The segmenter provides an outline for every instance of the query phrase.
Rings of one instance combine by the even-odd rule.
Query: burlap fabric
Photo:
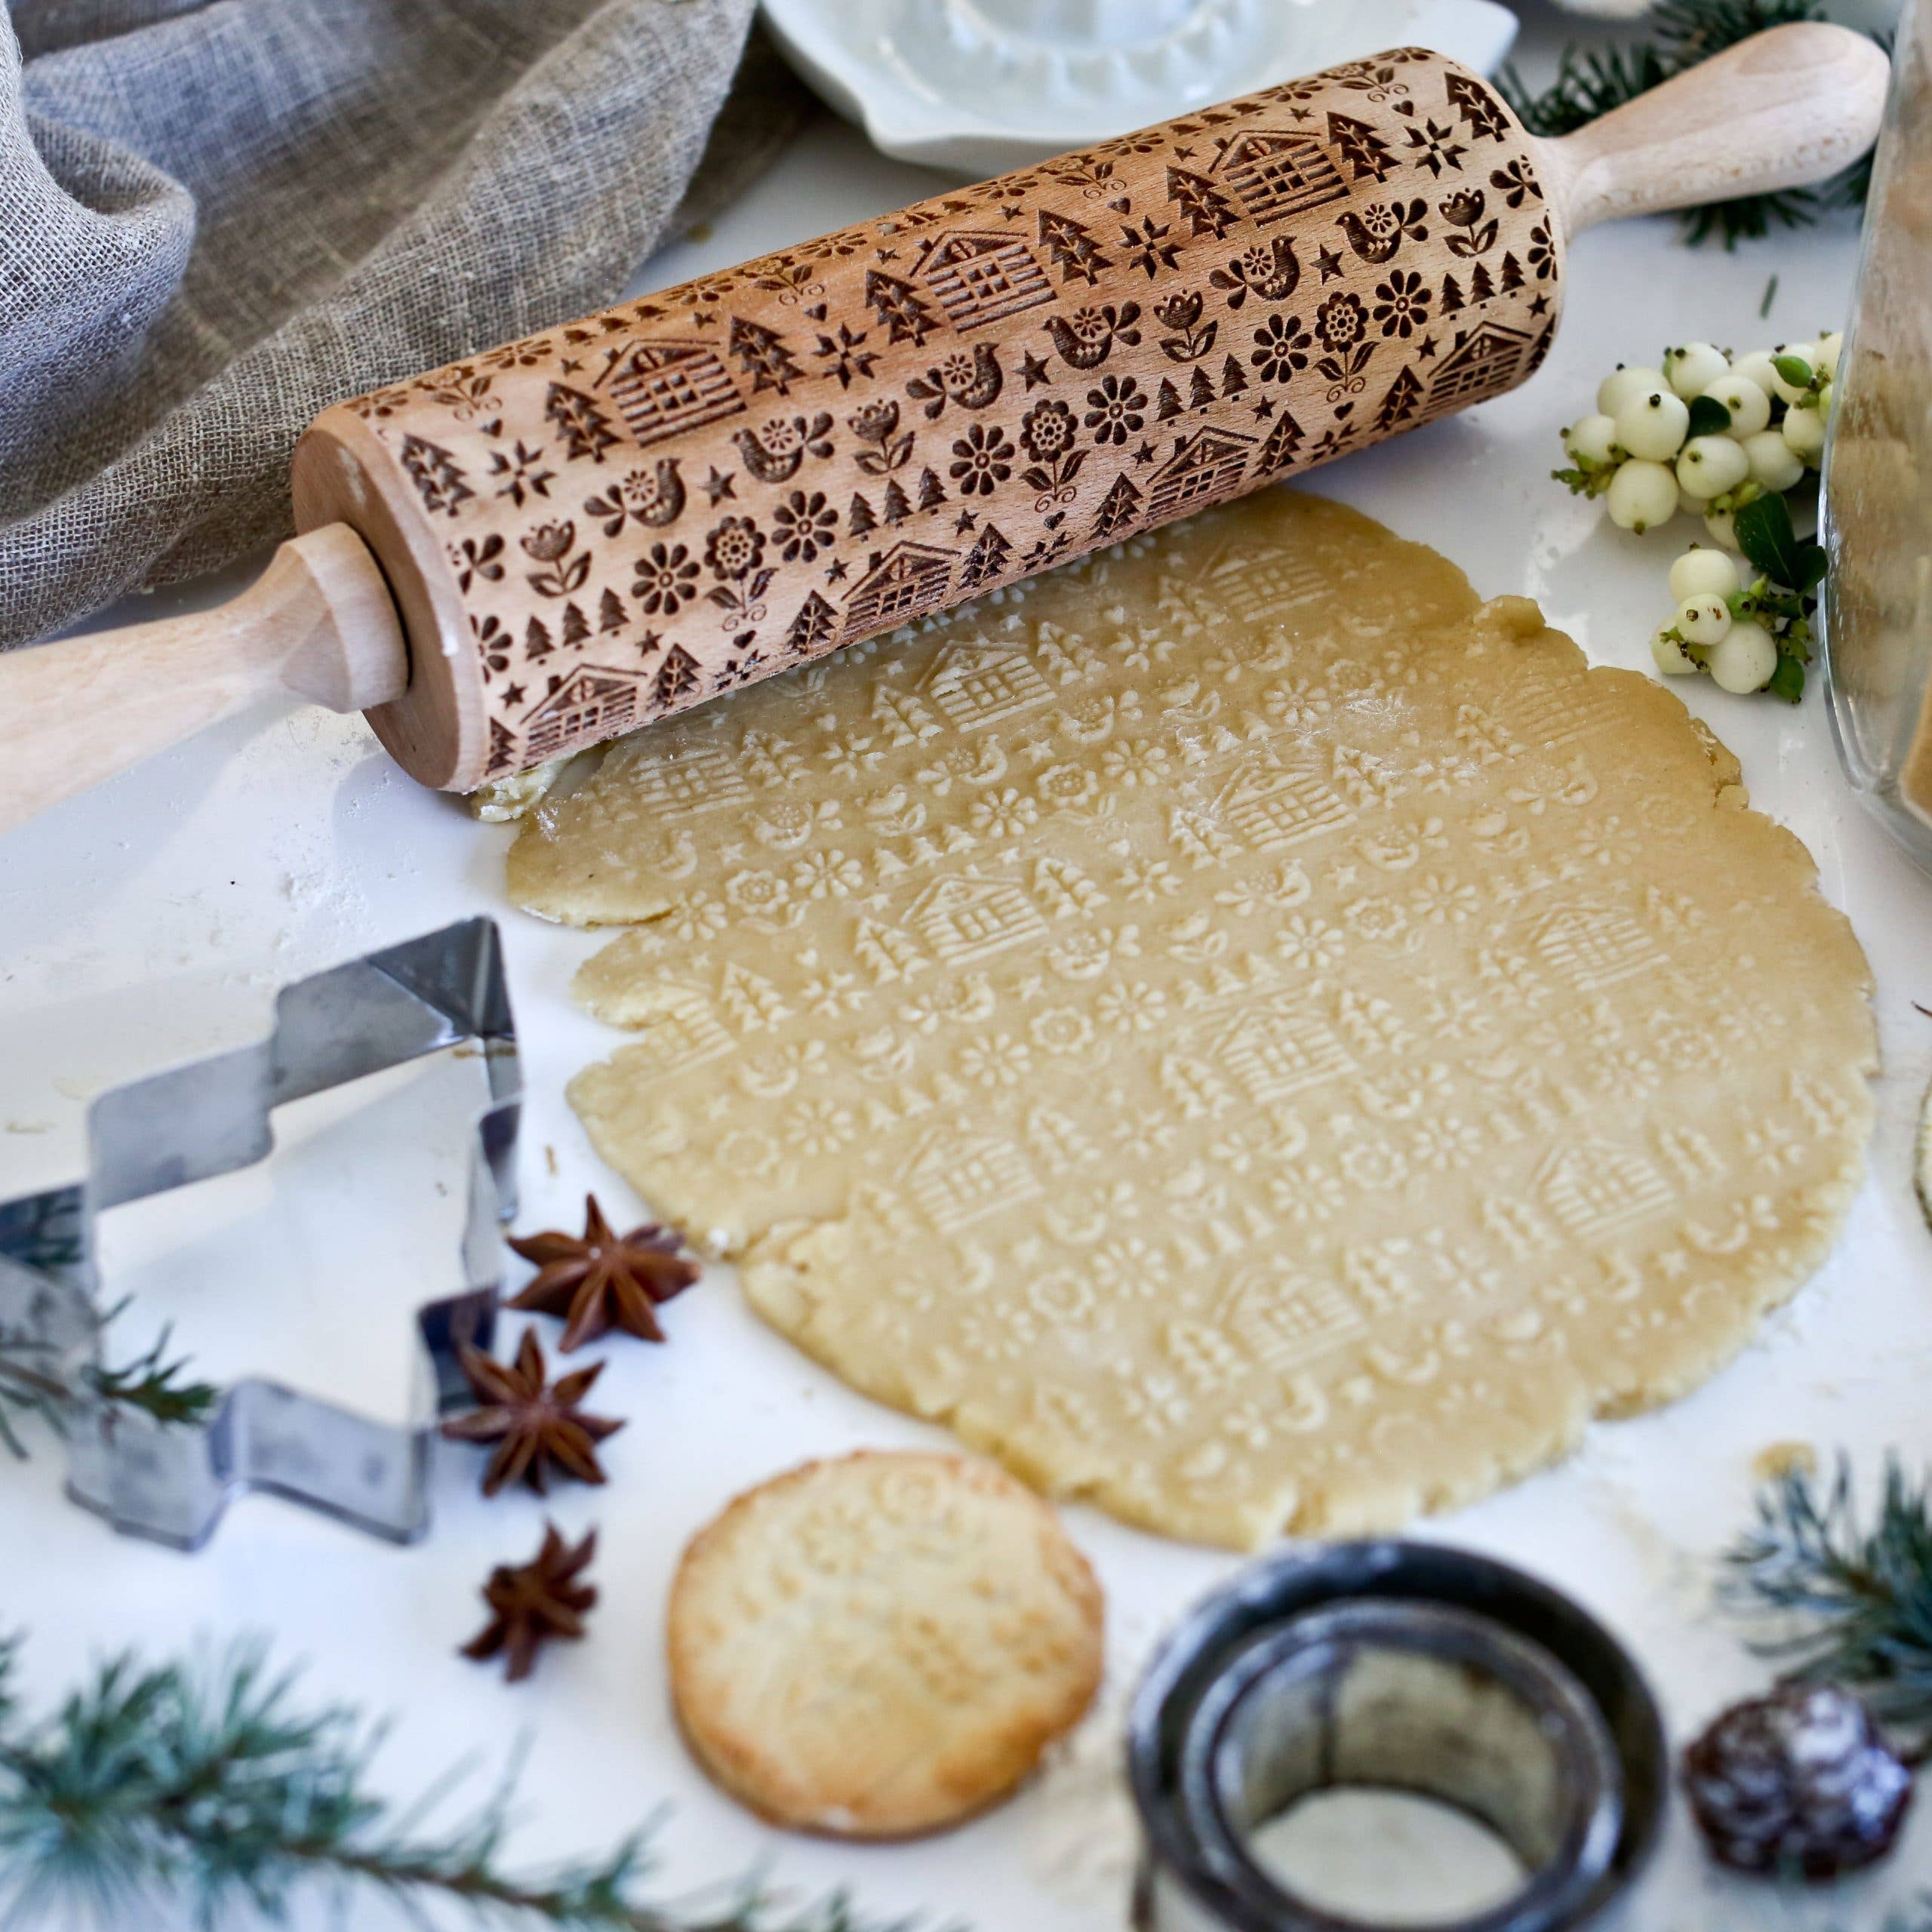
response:
[[[205,572],[288,530],[288,460],[301,428],[328,403],[608,303],[653,245],[731,193],[795,125],[801,97],[762,41],[746,42],[754,0],[15,0],[0,22],[0,648],[45,635],[135,588]]]

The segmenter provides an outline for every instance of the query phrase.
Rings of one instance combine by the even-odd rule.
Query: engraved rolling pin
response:
[[[1868,38],[1829,25],[1789,25],[1761,34],[1559,141],[1530,137],[1486,82],[1434,53],[1404,48],[1292,82],[821,238],[331,408],[295,452],[295,537],[254,588],[223,609],[0,659],[0,827],[267,694],[291,690],[339,709],[362,709],[386,749],[424,784],[467,790],[1502,392],[1537,369],[1557,322],[1567,242],[1597,220],[1823,180],[1876,138],[1887,63]]]

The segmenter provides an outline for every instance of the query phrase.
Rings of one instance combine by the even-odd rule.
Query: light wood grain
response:
[[[1885,55],[1867,35],[1823,23],[1792,23],[1756,35],[1560,140],[1539,143],[1546,183],[1569,235],[1608,219],[1651,213],[1817,183],[1837,173],[1872,148],[1879,131],[1890,69]]]
[[[358,537],[339,524],[282,545],[260,578],[239,597],[217,608],[0,656],[0,832],[255,703],[292,693],[340,712],[360,710],[393,698],[407,682],[407,654],[401,627],[382,574]]]

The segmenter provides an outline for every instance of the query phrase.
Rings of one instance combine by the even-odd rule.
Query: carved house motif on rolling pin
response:
[[[543,761],[567,744],[617,735],[629,729],[635,719],[638,693],[635,681],[623,673],[586,664],[572,672],[525,718],[525,756],[531,763]]]
[[[913,1198],[937,1232],[949,1233],[984,1217],[1038,1197],[1041,1190],[1019,1147],[1001,1136],[952,1131],[930,1133],[915,1149],[904,1172]]]
[[[1431,407],[1460,406],[1500,393],[1512,386],[1520,358],[1531,339],[1527,332],[1485,320],[1472,330],[1458,332],[1455,345],[1438,366],[1429,384]]]
[[[1348,191],[1338,165],[1318,140],[1311,134],[1262,128],[1244,133],[1229,140],[1210,170],[1237,194],[1248,217],[1263,225],[1281,220],[1308,209],[1346,198]]]
[[[921,689],[948,722],[961,731],[973,730],[1051,700],[1052,690],[1023,646],[1018,645],[955,643],[939,653],[927,674]]]
[[[1204,427],[1179,440],[1174,453],[1148,480],[1148,494],[1155,514],[1161,517],[1177,513],[1183,505],[1212,499],[1237,489],[1256,439],[1235,432]]]
[[[875,556],[845,602],[844,634],[856,637],[930,611],[944,601],[950,580],[952,552],[935,546],[906,541]]]
[[[700,341],[639,343],[620,358],[608,380],[608,389],[634,438],[641,445],[658,441],[743,411],[745,406],[731,376],[712,347]]]
[[[922,247],[913,270],[937,297],[952,325],[961,332],[1053,299],[1053,290],[1044,271],[1024,243],[1014,235],[960,230],[933,236]]]

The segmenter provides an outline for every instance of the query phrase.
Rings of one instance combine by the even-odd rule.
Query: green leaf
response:
[[[1730,429],[1732,418],[1725,405],[1712,396],[1700,395],[1690,403],[1687,435],[1690,437],[1726,432]]]
[[[1777,493],[1767,492],[1736,512],[1733,523],[1737,540],[1746,557],[1773,583],[1809,594],[1823,578],[1826,565],[1826,552],[1816,543],[1801,543],[1795,537],[1786,499]]]
[[[1809,388],[1815,379],[1815,372],[1809,362],[1801,358],[1787,354],[1777,355],[1773,358],[1773,366],[1784,381],[1795,387]]]
[[[1781,654],[1777,666],[1764,689],[1770,695],[1795,705],[1802,697],[1805,681],[1805,666],[1795,657]]]

